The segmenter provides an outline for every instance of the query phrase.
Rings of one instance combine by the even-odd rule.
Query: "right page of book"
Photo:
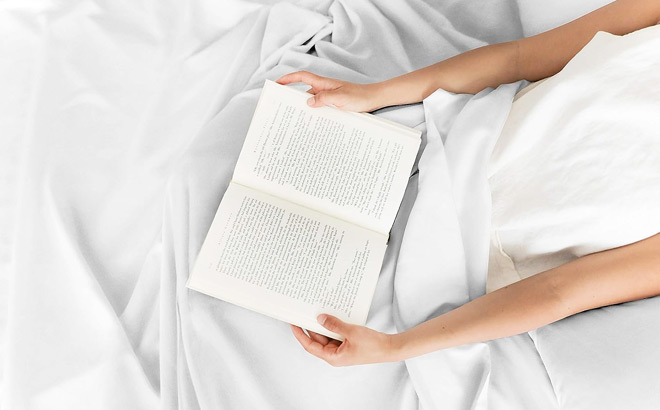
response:
[[[312,95],[267,80],[261,96],[234,173],[234,179],[240,183],[381,233],[387,234],[392,226],[405,190],[420,143],[420,132],[370,115],[343,111],[333,107],[310,108],[305,101]]]

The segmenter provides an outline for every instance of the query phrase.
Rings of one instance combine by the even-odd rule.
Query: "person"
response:
[[[308,336],[300,327],[291,325],[293,334],[305,350],[335,366],[341,366],[403,360],[453,346],[495,339],[526,332],[586,310],[660,295],[660,233],[635,243],[585,256],[568,263],[524,279],[478,298],[456,309],[429,320],[399,334],[385,334],[365,327],[346,323],[333,316],[321,314],[317,321],[326,328],[343,336],[345,340],[340,342],[310,331]],[[280,84],[302,82],[311,86],[308,104],[315,107],[331,104],[342,109],[360,112],[371,111],[384,107],[419,102],[438,89],[459,93],[476,93],[486,88],[521,80],[536,81],[556,74],[600,31],[621,35],[660,23],[660,0],[617,0],[574,21],[539,35],[499,44],[488,45],[456,56],[435,64],[380,83],[358,84],[320,76],[303,71],[288,74],[277,80]]]

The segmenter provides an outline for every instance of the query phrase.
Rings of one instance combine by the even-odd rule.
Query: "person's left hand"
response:
[[[318,316],[318,322],[327,329],[344,337],[345,341],[341,342],[308,330],[310,336],[306,335],[300,327],[291,325],[292,330],[295,337],[305,350],[313,355],[322,359],[333,366],[344,366],[392,361],[394,360],[392,341],[392,335],[378,332],[363,326],[348,324],[333,316],[323,314]]]

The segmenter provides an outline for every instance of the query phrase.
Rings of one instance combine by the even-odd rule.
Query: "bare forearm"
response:
[[[518,42],[508,42],[478,48],[461,54],[419,70],[391,79],[379,84],[380,89],[382,106],[397,105],[419,102],[438,89],[459,93],[476,93],[488,87],[517,81],[519,76],[517,60],[518,56]]]
[[[375,105],[379,107],[419,102],[438,89],[459,93],[476,93],[488,87],[492,87],[525,79],[535,81],[556,74],[589,42],[598,31],[604,31],[619,35],[627,34],[636,30],[656,24],[660,18],[660,0],[618,0],[576,20],[552,30],[524,39],[481,47],[421,69],[380,83],[374,84],[377,96]]]
[[[548,77],[557,73],[591,40],[598,31],[602,31],[617,35],[624,35],[643,28],[651,26],[659,22],[660,18],[660,0],[617,0],[578,19],[547,32],[519,40],[520,46],[520,67],[521,79],[533,81]]]
[[[598,307],[654,296],[660,294],[660,233],[650,238],[627,246],[593,254],[531,277],[481,297],[454,310],[397,335],[393,335],[393,348],[391,360],[401,360],[437,350],[464,344],[495,339],[529,331],[579,312]]]
[[[552,275],[543,273],[521,281],[476,299],[458,308],[419,325],[405,332],[393,336],[394,354],[393,360],[401,360],[438,350],[465,344],[495,339],[525,332],[560,319],[568,315],[564,310],[560,299],[554,288]]]

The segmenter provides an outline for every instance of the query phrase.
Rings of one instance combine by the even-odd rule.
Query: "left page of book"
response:
[[[332,107],[310,108],[305,101],[312,95],[270,81],[266,81],[232,178],[240,183],[384,234],[389,232],[399,208],[421,140],[419,131],[368,114],[348,112]]]
[[[386,237],[377,233],[235,183],[231,183],[223,198],[186,286],[190,288],[226,301],[334,338],[341,338],[319,325],[316,321],[317,314],[330,313],[350,323],[364,325],[368,313],[386,248]]]

